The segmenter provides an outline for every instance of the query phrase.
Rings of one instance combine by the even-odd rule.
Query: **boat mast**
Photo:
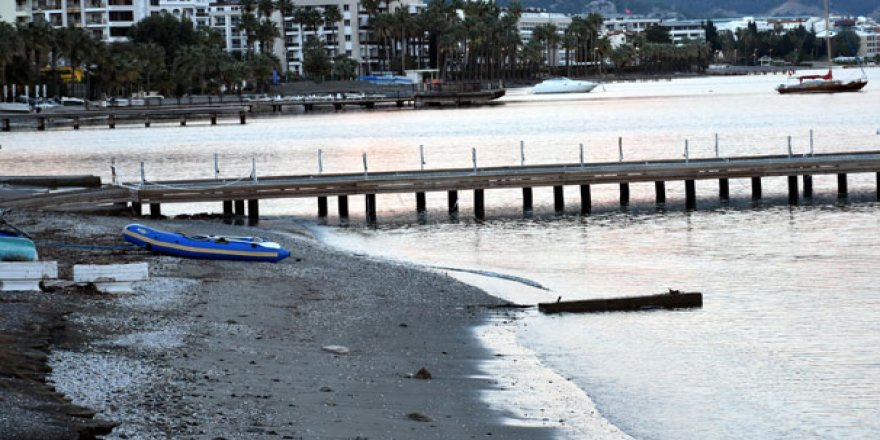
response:
[[[831,50],[830,39],[830,30],[829,7],[829,0],[824,0],[825,12],[825,35],[826,43],[827,57],[829,65],[829,72],[832,64]]]

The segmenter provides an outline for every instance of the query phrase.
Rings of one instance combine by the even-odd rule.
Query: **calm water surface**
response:
[[[379,195],[380,227],[364,229],[357,214],[348,228],[322,228],[326,241],[349,249],[428,265],[498,272],[530,279],[549,288],[544,291],[489,277],[470,276],[491,293],[519,302],[655,293],[671,288],[704,292],[704,308],[690,311],[562,316],[525,315],[515,337],[543,363],[585,392],[605,421],[638,439],[880,438],[880,291],[874,263],[880,259],[880,208],[874,202],[875,175],[850,175],[851,203],[837,204],[835,177],[815,178],[816,201],[798,208],[785,206],[785,179],[764,179],[765,202],[751,209],[748,182],[731,181],[732,206],[721,206],[716,199],[717,183],[698,181],[699,211],[682,213],[684,190],[682,183],[667,184],[669,205],[659,212],[653,204],[653,184],[633,184],[633,207],[624,213],[615,206],[616,187],[593,186],[594,216],[579,217],[576,190],[567,187],[568,216],[553,217],[551,189],[535,188],[536,216],[522,219],[519,190],[487,190],[488,221],[471,222],[471,195],[462,192],[460,221],[447,221],[445,194],[428,194],[428,225],[416,224],[413,195]],[[617,137],[623,137],[625,160],[680,158],[688,139],[691,157],[714,157],[717,132],[720,156],[785,153],[790,135],[795,155],[810,151],[809,130],[814,130],[814,151],[880,150],[880,71],[873,70],[872,81],[863,93],[819,96],[778,96],[772,89],[783,77],[700,78],[647,83],[609,84],[586,95],[536,96],[513,90],[501,105],[474,109],[357,111],[254,119],[247,124],[164,126],[0,134],[0,174],[91,173],[108,179],[113,158],[126,178],[136,181],[139,161],[144,161],[148,179],[213,176],[213,154],[219,154],[222,178],[233,179],[249,174],[253,158],[259,175],[317,173],[317,150],[324,150],[324,172],[363,172],[361,153],[367,153],[371,171],[419,168],[419,145],[425,145],[427,168],[471,167],[471,148],[477,148],[479,166],[520,164],[520,140],[529,164],[578,161],[578,144],[585,144],[587,161],[618,160]],[[263,202],[263,214],[314,216],[314,200]],[[163,213],[220,210],[219,205],[164,206]],[[362,199],[352,198],[352,213],[363,212]],[[591,429],[573,427],[572,439]],[[332,202],[330,226],[337,223]]]

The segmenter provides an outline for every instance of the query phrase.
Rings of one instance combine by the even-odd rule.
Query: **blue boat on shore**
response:
[[[290,252],[277,243],[265,240],[259,237],[231,237],[207,235],[194,235],[190,236],[179,233],[162,231],[138,224],[129,224],[123,230],[123,238],[133,244],[160,254],[190,258],[269,262],[277,262],[289,256]]]
[[[37,251],[34,242],[29,238],[20,233],[5,231],[0,231],[0,261],[11,262],[18,262],[37,261],[38,257]]]

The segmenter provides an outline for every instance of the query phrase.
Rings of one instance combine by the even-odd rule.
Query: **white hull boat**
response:
[[[599,85],[598,84],[590,81],[580,80],[574,80],[563,77],[556,78],[550,78],[534,86],[532,92],[534,94],[569,93],[585,93],[589,92]]]
[[[31,112],[31,108],[29,104],[24,103],[8,102],[0,102],[0,112],[13,113],[27,113]]]

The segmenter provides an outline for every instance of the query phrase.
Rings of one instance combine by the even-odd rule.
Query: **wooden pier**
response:
[[[73,110],[62,108],[56,110],[37,113],[0,113],[0,131],[8,132],[12,130],[13,126],[45,131],[51,126],[68,125],[77,131],[83,124],[98,125],[105,125],[111,129],[116,128],[117,122],[130,122],[135,121],[142,122],[145,127],[150,127],[153,122],[161,120],[169,120],[178,121],[181,126],[185,126],[188,120],[199,118],[209,118],[211,125],[216,125],[219,117],[237,118],[240,124],[245,124],[251,106],[245,105],[214,104],[216,105],[183,106],[179,107],[171,106],[139,106],[100,108],[85,110]]]
[[[445,192],[448,196],[448,210],[451,215],[458,215],[458,191],[474,191],[474,215],[478,220],[485,217],[486,189],[519,188],[523,190],[523,210],[529,212],[533,206],[532,187],[553,187],[554,207],[559,214],[565,210],[564,186],[577,186],[580,196],[580,214],[591,213],[591,185],[618,185],[620,189],[620,206],[629,205],[629,184],[640,182],[655,182],[656,203],[666,203],[665,182],[681,181],[685,183],[685,206],[689,211],[697,208],[697,181],[718,180],[718,198],[724,202],[730,199],[729,182],[732,178],[750,181],[752,200],[762,198],[762,177],[787,177],[789,203],[794,204],[813,198],[813,175],[836,175],[838,196],[847,197],[847,175],[854,173],[874,173],[880,183],[880,151],[801,155],[777,155],[685,160],[588,163],[390,172],[261,177],[227,183],[222,180],[183,180],[105,185],[100,188],[60,192],[2,201],[0,207],[58,208],[67,206],[128,203],[139,216],[143,204],[149,204],[151,217],[160,217],[162,203],[222,202],[224,215],[245,215],[245,200],[250,224],[257,224],[259,217],[259,200],[275,198],[317,198],[318,217],[328,216],[327,197],[337,197],[340,218],[348,217],[348,197],[362,195],[366,198],[366,220],[373,223],[377,218],[376,194],[415,193],[417,213],[421,216],[427,211],[425,192]]]

